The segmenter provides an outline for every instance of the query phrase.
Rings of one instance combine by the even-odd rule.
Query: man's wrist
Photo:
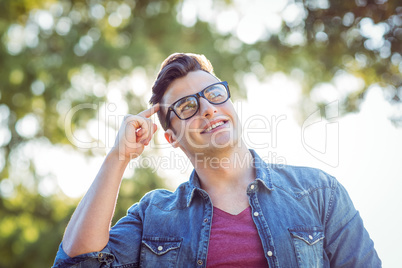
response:
[[[118,165],[121,165],[125,167],[127,166],[131,159],[129,156],[125,156],[120,154],[118,150],[113,149],[107,154],[106,159],[109,160],[117,161]]]

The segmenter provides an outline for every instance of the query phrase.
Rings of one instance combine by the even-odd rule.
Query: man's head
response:
[[[186,76],[190,72],[201,70],[214,75],[212,66],[209,60],[203,55],[194,54],[190,53],[176,53],[171,55],[162,63],[161,68],[152,88],[152,96],[150,102],[152,105],[157,103],[161,103],[161,108],[158,112],[158,117],[162,127],[166,130],[165,126],[166,124],[165,119],[167,108],[168,107],[164,107],[164,95],[171,84],[175,80],[182,77]]]
[[[221,153],[223,148],[233,147],[239,142],[241,126],[239,126],[237,113],[235,111],[232,102],[228,101],[230,97],[229,87],[226,82],[221,82],[213,73],[213,69],[211,64],[203,55],[187,54],[173,54],[164,61],[160,72],[153,86],[153,95],[150,101],[151,104],[160,103],[160,108],[158,115],[161,124],[165,130],[164,138],[174,147],[179,147],[189,156],[193,155],[198,152],[206,152],[207,147],[212,154],[217,148]],[[169,121],[169,127],[166,127],[166,121]]]

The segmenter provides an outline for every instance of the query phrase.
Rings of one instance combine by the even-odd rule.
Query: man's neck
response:
[[[244,144],[243,145],[232,150],[227,150],[211,155],[202,154],[200,153],[194,156],[191,160],[200,179],[201,188],[208,192],[215,206],[234,214],[243,210],[248,204],[246,193],[247,186],[255,179],[255,170],[253,166],[253,156]]]

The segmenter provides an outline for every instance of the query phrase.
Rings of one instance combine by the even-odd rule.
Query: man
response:
[[[268,165],[252,150],[247,149],[241,137],[241,125],[232,104],[228,85],[214,76],[211,64],[204,56],[192,54],[173,54],[165,60],[153,87],[152,108],[135,115],[125,116],[114,147],[107,156],[96,178],[74,213],[67,227],[53,267],[234,267],[380,267],[381,263],[367,232],[345,189],[331,176],[317,169],[301,167]],[[156,130],[156,125],[148,118],[156,112],[165,131],[165,138],[174,147],[182,150],[194,166],[194,170],[188,182],[181,184],[174,193],[164,190],[156,190],[147,194],[129,209],[126,217],[122,218],[112,229],[110,225],[123,173],[130,160],[140,155],[148,144]]]

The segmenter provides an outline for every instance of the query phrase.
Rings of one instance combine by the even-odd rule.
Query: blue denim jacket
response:
[[[252,216],[262,242],[265,256],[270,267],[381,267],[381,262],[374,248],[373,243],[363,225],[362,220],[352,203],[346,191],[335,178],[317,169],[303,167],[268,165],[252,150],[256,172],[256,180],[247,187],[247,193],[252,211]],[[174,193],[166,190],[155,190],[145,195],[140,202],[133,205],[128,212],[110,231],[110,240],[106,247],[101,251],[81,255],[70,259],[63,250],[61,244],[53,267],[206,267],[207,255],[213,212],[213,206],[207,193],[200,186],[197,174],[193,171],[189,181],[180,185]]]

